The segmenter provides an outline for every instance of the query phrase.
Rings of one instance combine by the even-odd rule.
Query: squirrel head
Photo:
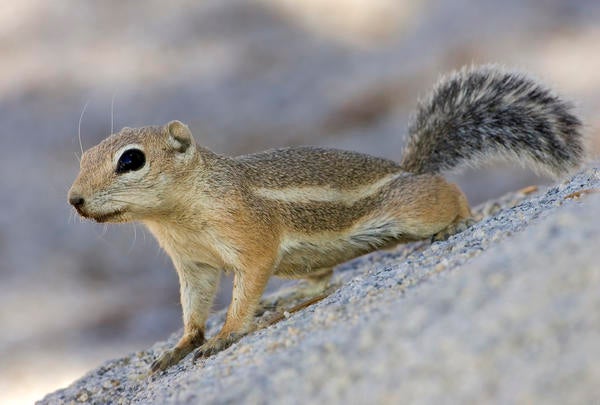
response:
[[[80,171],[68,194],[68,200],[75,208],[81,216],[100,222],[124,222],[148,219],[165,213],[169,206],[169,195],[173,193],[172,187],[181,178],[189,174],[200,157],[193,137],[188,127],[179,121],[172,121],[164,126],[152,126],[133,129],[126,127],[85,152],[81,158]]]

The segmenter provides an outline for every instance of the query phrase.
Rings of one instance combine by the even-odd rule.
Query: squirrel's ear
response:
[[[191,132],[187,126],[179,121],[175,120],[168,123],[166,127],[169,137],[169,142],[173,147],[176,151],[183,153],[187,151],[194,143],[194,140]]]

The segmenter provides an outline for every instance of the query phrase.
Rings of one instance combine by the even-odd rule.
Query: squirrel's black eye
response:
[[[137,149],[129,149],[124,151],[120,157],[117,164],[116,171],[119,174],[131,171],[135,171],[140,169],[144,166],[145,162],[145,155],[141,150]]]

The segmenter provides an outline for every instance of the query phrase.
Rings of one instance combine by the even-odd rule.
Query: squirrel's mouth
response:
[[[77,211],[82,217],[93,220],[99,223],[110,222],[122,222],[121,220],[122,214],[125,212],[122,210],[116,210],[112,212],[106,213],[91,213],[82,209],[77,209]]]
[[[124,211],[118,210],[111,213],[90,216],[90,218],[94,220],[99,223],[110,222],[121,222],[120,219]]]

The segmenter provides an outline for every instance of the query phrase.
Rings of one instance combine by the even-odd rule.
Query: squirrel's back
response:
[[[239,156],[234,159],[243,164],[246,180],[254,186],[277,188],[294,187],[326,187],[344,189],[350,189],[362,186],[376,181],[383,176],[401,171],[401,167],[397,162],[356,152],[335,149],[306,146],[266,150],[268,151]]]
[[[488,67],[463,71],[441,82],[430,98],[421,106],[411,127],[408,146],[402,164],[353,152],[309,147],[281,149],[233,158],[216,154],[196,144],[189,127],[176,120],[161,127],[126,128],[82,154],[80,172],[69,193],[69,202],[82,216],[101,222],[143,222],[170,256],[180,279],[184,327],[183,336],[174,347],[164,352],[150,367],[153,372],[167,369],[198,347],[197,357],[211,355],[227,347],[252,329],[253,317],[271,275],[311,280],[321,290],[327,287],[334,266],[377,249],[412,240],[443,237],[464,229],[471,215],[467,199],[458,187],[434,173],[491,155],[522,156],[553,173],[561,173],[578,164],[583,152],[578,120],[569,111],[568,105],[534,82],[522,76]],[[221,331],[206,341],[205,327],[220,276],[220,269],[233,271],[234,277],[231,303]]]
[[[419,106],[416,114],[409,127],[409,135],[401,165],[404,170],[414,173],[436,173],[462,166],[475,165],[489,158],[501,158],[508,159],[530,166],[535,170],[553,175],[560,175],[566,173],[579,165],[584,155],[583,140],[580,132],[581,122],[572,112],[571,104],[561,99],[549,89],[523,74],[504,70],[497,66],[488,65],[477,67],[465,68],[441,79],[432,92]]]

